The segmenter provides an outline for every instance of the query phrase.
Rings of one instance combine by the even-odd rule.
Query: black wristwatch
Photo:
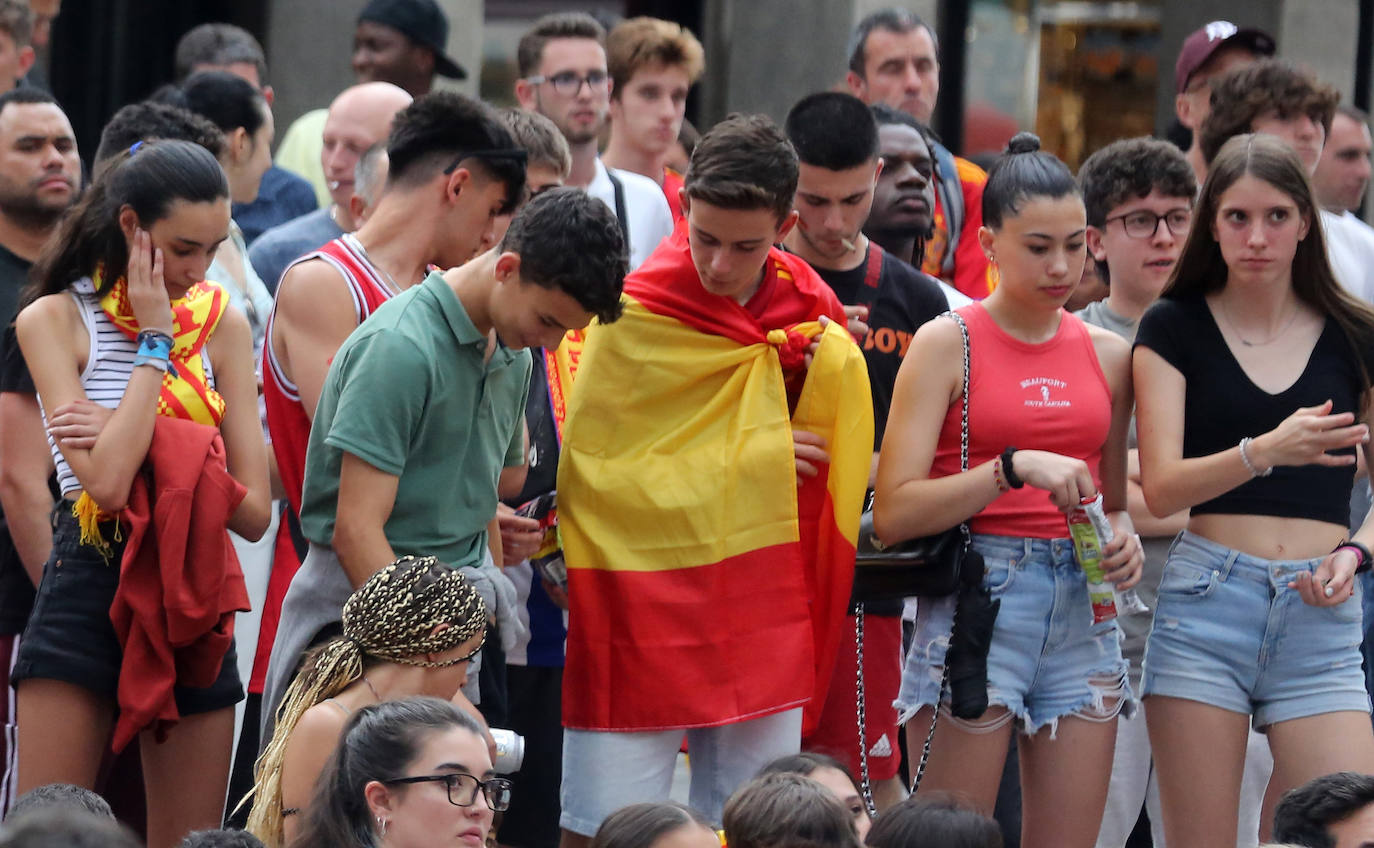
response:
[[[1001,464],[1003,475],[1008,485],[1014,489],[1019,489],[1023,487],[1024,482],[1016,473],[1013,464],[1013,456],[1017,449],[1013,446],[1007,446],[1001,454]]]
[[[1360,559],[1356,569],[1355,574],[1359,574],[1367,572],[1374,568],[1374,558],[1372,558],[1370,549],[1361,543],[1353,540],[1348,540],[1341,543],[1334,549],[1337,551],[1343,548],[1349,548],[1356,549],[1360,555]]]

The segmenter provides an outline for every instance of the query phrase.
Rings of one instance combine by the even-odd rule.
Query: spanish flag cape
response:
[[[164,375],[157,404],[157,414],[217,427],[223,417],[226,405],[222,396],[211,387],[201,354],[228,306],[228,295],[222,287],[212,281],[202,281],[189,288],[183,296],[171,302],[174,344],[170,356],[171,367]],[[135,339],[140,331],[129,297],[127,279],[119,276],[100,297],[100,306],[114,325],[128,338]],[[99,535],[98,522],[112,517],[103,513],[91,497],[84,491],[72,509],[81,526],[81,541],[94,546],[108,558],[112,546]],[[92,278],[96,291],[100,291],[103,281],[103,269],[98,267]]]
[[[827,287],[802,260],[773,249],[761,294],[769,301],[761,317],[700,286],[682,228],[625,281],[625,314],[617,323],[591,328],[570,399],[558,476],[560,527],[569,578],[570,618],[562,709],[565,727],[602,730],[655,730],[723,725],[806,705],[809,728],[823,704],[851,586],[858,524],[870,464],[873,421],[868,379],[862,353],[845,331],[840,307]],[[792,435],[794,428],[824,436],[832,461],[798,487]],[[822,340],[790,416],[784,370],[800,373],[806,345],[817,335]],[[824,330],[816,320],[825,313],[835,318]]]

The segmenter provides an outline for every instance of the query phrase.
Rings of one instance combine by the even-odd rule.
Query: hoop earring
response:
[[[389,825],[389,821],[380,816],[376,816],[376,820],[381,832],[381,836],[385,837]]]

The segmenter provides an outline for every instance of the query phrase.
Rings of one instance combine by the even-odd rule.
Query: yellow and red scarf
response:
[[[215,282],[203,281],[194,285],[181,297],[171,302],[174,342],[170,357],[176,373],[169,370],[164,376],[157,404],[157,414],[218,427],[225,411],[225,400],[210,384],[201,352],[216,328],[228,305],[227,292]],[[112,323],[129,338],[136,338],[140,330],[129,298],[127,279],[120,276],[101,297],[100,306]],[[73,509],[81,527],[81,540],[108,555],[111,546],[99,535],[98,521],[111,518],[84,491]],[[100,291],[103,281],[103,269],[97,268],[92,278],[96,291]]]

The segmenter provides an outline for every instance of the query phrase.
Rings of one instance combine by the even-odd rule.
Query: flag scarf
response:
[[[171,302],[174,344],[169,359],[176,373],[169,370],[164,375],[157,405],[157,414],[217,427],[224,416],[225,402],[222,396],[211,387],[201,354],[227,308],[228,298],[224,289],[214,282],[202,281],[194,285],[181,297]],[[127,279],[121,276],[101,295],[100,306],[114,325],[128,338],[135,339],[140,331],[129,297]],[[81,525],[81,542],[93,545],[108,556],[111,546],[99,535],[98,522],[112,517],[102,513],[91,497],[83,491],[73,510]],[[97,268],[92,278],[96,291],[102,286],[103,269]]]
[[[770,252],[772,303],[759,318],[730,299],[709,294],[700,286],[681,230],[627,280],[624,318],[589,332],[570,402],[559,469],[560,525],[569,576],[570,619],[563,705],[565,726],[582,729],[635,730],[719,726],[808,704],[808,727],[824,702],[851,585],[857,529],[871,459],[872,409],[864,357],[838,320],[823,329],[815,320],[834,298],[805,263],[774,249]],[[825,437],[832,462],[797,487],[792,429]],[[818,335],[821,341],[791,415],[783,368],[799,366],[807,343]],[[768,330],[767,323],[791,311],[792,320]]]

